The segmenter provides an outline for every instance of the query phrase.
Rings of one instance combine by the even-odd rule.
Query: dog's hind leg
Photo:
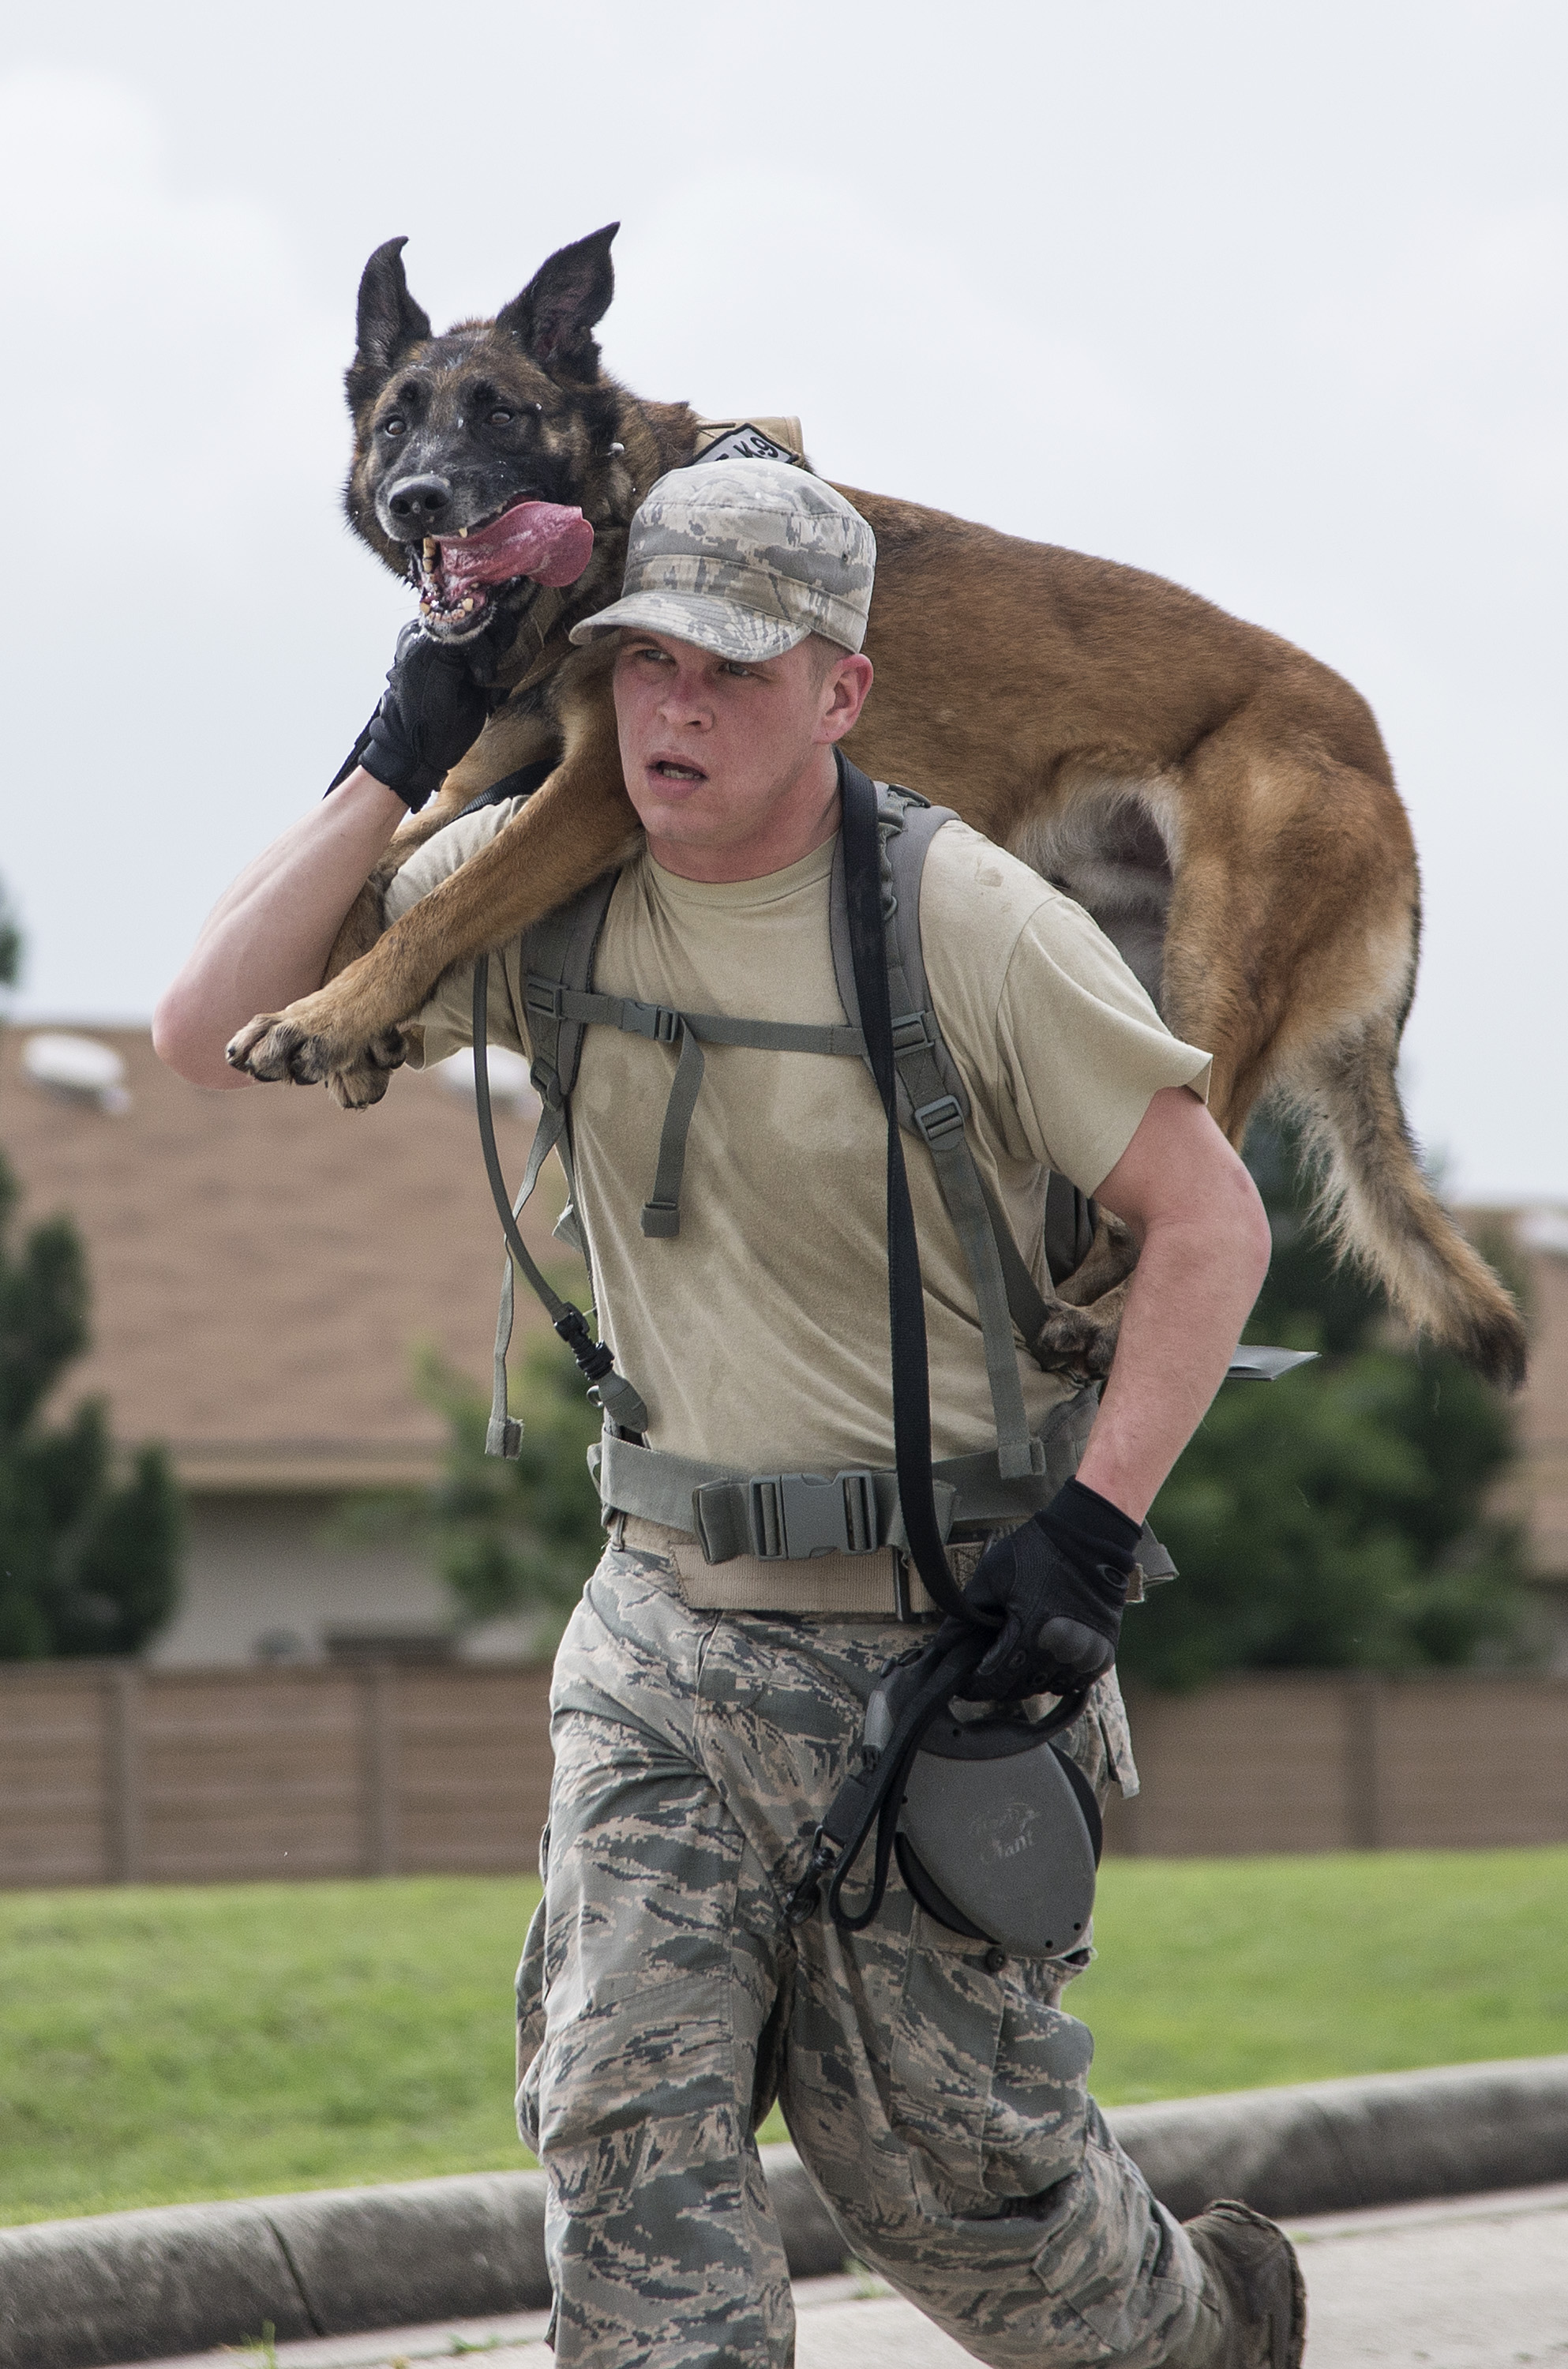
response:
[[[1398,1313],[1497,1383],[1516,1387],[1525,1373],[1526,1339],[1516,1307],[1424,1179],[1399,1097],[1394,1067],[1415,976],[1420,913],[1413,847],[1391,782],[1368,766],[1338,761],[1322,719],[1242,715],[1198,753],[1190,770],[1187,832],[1169,921],[1162,1004],[1171,1028],[1214,1056],[1210,1108],[1238,1148],[1257,1103],[1275,1098],[1299,1118],[1321,1173],[1316,1220],[1333,1243],[1382,1285]]]
[[[1107,1209],[1100,1207],[1093,1242],[1082,1265],[1061,1281],[1044,1328],[1031,1347],[1034,1357],[1044,1368],[1090,1379],[1103,1379],[1109,1374],[1138,1253],[1131,1230]]]

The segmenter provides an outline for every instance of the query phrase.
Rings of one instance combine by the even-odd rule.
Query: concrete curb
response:
[[[1274,2217],[1293,2217],[1568,2180],[1568,2056],[1556,2056],[1360,2077],[1117,2109],[1107,2120],[1160,2198],[1180,2219],[1192,2215],[1216,2196],[1234,2195]]]
[[[279,2341],[548,2307],[544,2247],[544,2175],[521,2171],[137,2212],[0,2230],[0,2369],[91,2369],[240,2343],[271,2321]],[[1162,2200],[1182,2218],[1218,2195],[1238,2196],[1274,2215],[1294,2216],[1568,2180],[1568,2055],[1359,2078],[1117,2109],[1107,2119]],[[765,2150],[768,2180],[794,2277],[838,2272],[846,2249],[790,2147]]]

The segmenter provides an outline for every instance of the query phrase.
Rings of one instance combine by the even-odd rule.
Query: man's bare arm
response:
[[[1269,1265],[1269,1222],[1250,1174],[1199,1101],[1184,1087],[1157,1092],[1127,1150],[1099,1188],[1095,1197],[1130,1227],[1140,1246],[1110,1379],[1077,1478],[1134,1519],[1140,1520],[1200,1421],[1219,1386]]]
[[[244,1087],[253,1081],[226,1065],[224,1049],[231,1037],[258,1012],[277,1010],[322,986],[328,956],[342,921],[408,809],[406,800],[358,768],[336,791],[294,824],[239,875],[209,915],[189,958],[159,1001],[154,1019],[154,1043],[160,1059],[190,1082],[210,1087]]]

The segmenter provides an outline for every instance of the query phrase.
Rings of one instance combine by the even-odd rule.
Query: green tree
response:
[[[448,1420],[449,1444],[445,1471],[427,1500],[426,1520],[437,1566],[469,1623],[516,1612],[539,1616],[542,1634],[562,1626],[602,1551],[604,1540],[597,1489],[587,1463],[587,1449],[600,1437],[601,1419],[570,1357],[552,1336],[532,1338],[513,1376],[509,1403],[524,1427],[518,1459],[489,1458],[485,1454],[489,1402],[468,1380],[432,1357],[421,1366],[421,1392]]]
[[[1291,1668],[1402,1670],[1517,1654],[1524,1609],[1520,1542],[1513,1528],[1487,1515],[1487,1496],[1514,1449],[1507,1402],[1452,1357],[1391,1346],[1382,1299],[1353,1267],[1339,1265],[1307,1220],[1314,1181],[1295,1143],[1274,1128],[1255,1128],[1247,1154],[1268,1207],[1276,1242],[1272,1268],[1245,1337],[1321,1351],[1322,1362],[1271,1383],[1226,1385],[1157,1501],[1150,1518],[1182,1574],[1127,1617],[1119,1658],[1124,1674],[1163,1687],[1190,1687],[1234,1669]]]
[[[40,1409],[62,1373],[87,1345],[89,1295],[84,1252],[74,1228],[63,1215],[43,1220],[13,1249],[11,1236],[19,1187],[0,1157],[0,1660],[133,1653],[166,1621],[177,1599],[182,1520],[177,1492],[162,1450],[146,1447],[134,1457],[128,1475],[119,1471],[102,1405],[86,1402],[56,1428],[40,1423]],[[19,936],[0,898],[0,985],[13,982],[19,959]]]

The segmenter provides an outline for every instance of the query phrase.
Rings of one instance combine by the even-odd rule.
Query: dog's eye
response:
[[[398,437],[406,432],[406,423],[402,416],[395,413],[387,417],[382,424],[383,432],[391,437]]]
[[[503,407],[498,407],[489,413],[488,424],[494,427],[500,427],[510,423],[514,415],[510,410]]]

